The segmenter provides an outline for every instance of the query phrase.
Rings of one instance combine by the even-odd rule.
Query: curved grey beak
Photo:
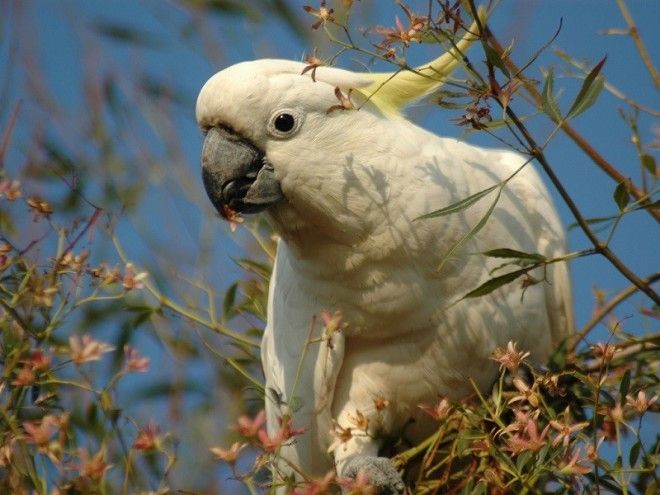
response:
[[[264,153],[249,142],[225,127],[213,127],[207,132],[202,151],[202,176],[205,189],[211,201],[220,214],[226,218],[229,212],[255,213],[265,209],[284,198],[272,166],[268,161]]]

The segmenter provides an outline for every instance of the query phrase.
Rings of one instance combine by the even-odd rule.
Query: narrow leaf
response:
[[[613,216],[603,217],[597,217],[586,219],[585,221],[588,225],[592,225],[607,224],[603,226],[602,225],[601,230],[602,230],[608,227],[608,223],[610,223],[618,217],[618,215]],[[572,230],[580,226],[575,222],[568,225],[567,229]]]
[[[485,214],[476,225],[475,225],[449,249],[440,262],[437,270],[440,271],[444,265],[453,255],[456,251],[472,238],[481,230],[488,220],[498,202],[505,184],[497,185],[498,191],[496,197]]]
[[[223,314],[224,318],[228,319],[232,317],[233,315],[238,283],[234,282],[229,288],[226,292],[224,297],[223,304]]]
[[[522,269],[507,273],[503,275],[490,279],[471,291],[464,295],[462,299],[478,297],[489,294],[500,287],[512,282],[529,271],[534,267],[528,267]]]
[[[288,407],[289,405],[289,413],[292,414],[300,410],[304,405],[304,400],[302,397],[298,396],[293,396],[289,402]]]
[[[261,263],[257,261],[246,258],[242,258],[240,259],[234,260],[238,265],[247,271],[251,272],[262,277],[268,281],[270,275],[271,269],[267,264]]]
[[[506,77],[510,79],[510,73],[499,54],[495,50],[495,49],[484,42],[483,46],[488,62],[493,66],[498,68]]]
[[[643,166],[653,177],[657,176],[657,171],[655,158],[652,156],[647,154],[643,154],[640,159]]]
[[[628,204],[630,200],[630,179],[625,179],[617,185],[613,194],[614,200],[618,207],[621,212]]]
[[[155,35],[138,30],[119,23],[107,22],[98,22],[92,27],[100,34],[105,37],[116,41],[143,47],[154,48],[159,48],[163,47],[163,41]]]
[[[594,104],[598,97],[604,86],[604,77],[599,75],[600,72],[605,63],[607,57],[604,57],[591,71],[584,80],[581,88],[576,98],[567,115],[568,119],[574,117],[585,111]]]
[[[621,381],[620,387],[620,400],[622,404],[625,403],[626,397],[629,391],[630,384],[631,380],[631,369],[627,369]]]
[[[554,75],[552,71],[550,71],[545,80],[542,95],[542,108],[544,112],[549,115],[554,122],[561,122],[562,120],[561,112],[553,94],[554,79]]]
[[[641,441],[637,441],[631,448],[629,455],[629,464],[631,468],[634,468],[638,460],[641,447]]]
[[[506,258],[527,259],[537,261],[545,261],[547,258],[537,253],[528,253],[507,248],[499,248],[484,252],[483,254],[489,257],[502,258]]]
[[[432,218],[457,212],[468,208],[485,196],[500,186],[500,184],[497,184],[459,201],[448,206],[421,216],[415,219],[416,220]]]
[[[532,456],[532,452],[528,451],[524,451],[518,458],[516,462],[516,467],[518,471],[518,472],[522,472],[527,463],[531,460]]]

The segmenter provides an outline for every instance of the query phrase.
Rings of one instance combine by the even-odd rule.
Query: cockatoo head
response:
[[[226,218],[235,213],[255,213],[268,208],[281,235],[311,228],[328,234],[333,228],[337,234],[364,231],[362,214],[367,206],[368,198],[384,194],[385,182],[364,165],[388,154],[390,142],[402,137],[385,135],[389,119],[398,118],[403,107],[435,89],[460,63],[460,57],[451,50],[435,60],[416,69],[385,73],[353,72],[331,67],[317,67],[312,71],[303,63],[284,60],[266,59],[236,64],[217,73],[206,82],[198,96],[196,112],[198,122],[206,135],[202,155],[202,170],[205,189],[217,210]],[[362,179],[372,180],[371,191],[362,190],[357,194],[349,190]],[[468,35],[457,44],[459,52],[465,50],[473,40]]]
[[[202,88],[197,101],[197,121],[206,134],[202,155],[202,170],[205,189],[217,210],[225,216],[230,212],[255,213],[283,201],[293,200],[302,181],[307,183],[323,176],[323,153],[329,153],[342,142],[329,136],[350,124],[351,119],[344,111],[328,112],[331,107],[339,103],[334,89],[360,88],[370,84],[370,80],[358,74],[334,68],[318,68],[313,78],[308,74],[302,74],[306,64],[283,60],[260,60],[237,64],[215,74]]]

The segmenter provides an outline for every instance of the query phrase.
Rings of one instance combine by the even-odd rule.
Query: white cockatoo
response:
[[[565,253],[564,234],[553,203],[537,173],[524,157],[509,151],[475,147],[453,138],[435,136],[406,119],[401,113],[406,104],[434,90],[459,62],[452,51],[425,66],[395,74],[351,72],[328,66],[305,71],[306,63],[269,59],[239,63],[214,74],[203,87],[197,100],[196,117],[206,136],[202,156],[203,181],[209,197],[221,214],[266,212],[280,238],[270,284],[267,321],[261,351],[266,383],[267,429],[272,437],[282,428],[282,418],[305,430],[278,451],[283,460],[275,466],[276,477],[298,476],[290,465],[311,476],[321,476],[335,468],[340,476],[355,476],[363,469],[383,493],[399,493],[402,481],[388,459],[377,457],[385,439],[404,435],[413,442],[436,427],[417,405],[437,403],[439,396],[457,400],[473,392],[473,384],[486,390],[497,376],[497,364],[490,358],[494,349],[513,341],[542,362],[571,330],[573,317],[569,278],[566,264],[557,262],[529,273],[542,282],[523,289],[520,284],[507,284],[482,297],[461,299],[489,279],[518,267],[490,272],[504,261],[482,255],[486,251],[503,248],[555,258]],[[491,192],[452,213],[425,219],[419,217],[487,190]],[[463,50],[470,41],[463,39],[458,46]]]

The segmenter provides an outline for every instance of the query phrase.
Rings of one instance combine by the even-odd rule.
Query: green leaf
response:
[[[656,169],[656,162],[653,156],[647,154],[643,154],[640,158],[642,165],[654,178],[657,174]]]
[[[255,274],[267,280],[268,280],[270,276],[271,269],[270,265],[246,258],[242,258],[240,259],[234,260],[239,266],[247,271]]]
[[[188,0],[187,3],[194,4],[197,6],[201,5],[211,10],[224,15],[237,15],[244,16],[253,21],[257,21],[261,19],[261,15],[258,8],[251,7],[249,3],[236,0],[205,0],[194,2]]]
[[[462,299],[478,297],[489,294],[498,288],[510,283],[530,271],[534,267],[528,267],[522,269],[507,273],[503,275],[490,279],[468,293],[461,298]]]
[[[614,200],[618,207],[620,211],[623,211],[628,204],[630,200],[630,179],[625,179],[617,185],[613,194]]]
[[[640,205],[635,208],[637,209],[660,209],[660,200],[657,200],[652,203],[647,205]]]
[[[99,34],[115,41],[121,42],[143,47],[156,48],[161,48],[163,45],[163,41],[154,35],[140,31],[122,24],[110,22],[96,22],[94,28]]]
[[[618,218],[618,214],[614,216],[602,217],[597,217],[586,219],[585,222],[589,225],[600,225],[598,232],[607,228],[611,222]],[[567,228],[570,231],[580,226],[575,222],[568,225]]]
[[[558,122],[563,121],[559,107],[553,95],[554,74],[551,70],[546,77],[542,93],[542,110],[551,117],[553,121]]]
[[[233,310],[235,303],[238,286],[238,282],[234,282],[229,288],[226,292],[224,297],[223,304],[223,317],[226,319],[230,319],[233,315],[234,311]]]
[[[573,104],[569,110],[566,118],[572,118],[582,113],[594,104],[597,98],[604,86],[604,76],[598,76],[607,58],[608,57],[604,57],[591,71],[584,80],[581,88]]]
[[[511,124],[511,121],[507,119],[493,119],[492,121],[484,122],[481,125],[485,128],[490,130],[493,129],[497,129]],[[519,119],[521,120],[521,121],[526,119],[523,118]]]
[[[416,220],[432,218],[442,216],[464,210],[468,208],[494,190],[502,185],[497,184],[481,191],[448,206],[421,216],[415,219]]]
[[[479,482],[475,488],[470,492],[468,492],[472,494],[470,495],[485,495],[488,493],[487,488],[487,484],[483,481],[479,481]]]
[[[462,237],[449,249],[440,262],[438,266],[438,271],[440,271],[446,262],[452,257],[455,252],[479,232],[487,222],[499,200],[504,186],[504,183],[497,185],[498,191],[495,199],[485,214],[476,225],[475,225]]]
[[[626,397],[629,391],[630,384],[631,378],[631,371],[629,368],[624,374],[621,381],[620,387],[620,399],[622,404],[625,403]]]
[[[288,404],[288,410],[289,414],[292,414],[296,412],[302,408],[304,404],[304,399],[299,396],[293,396],[290,400]]]
[[[614,466],[616,470],[621,470],[623,465],[623,461],[621,456],[620,455],[616,457],[616,458]]]
[[[629,453],[629,464],[631,468],[634,468],[638,460],[641,447],[641,441],[637,441],[631,448],[630,452]]]
[[[519,473],[520,472],[521,472],[529,461],[531,460],[532,456],[532,452],[528,451],[523,452],[518,458],[516,462],[516,467]]]
[[[502,258],[508,258],[525,259],[537,261],[546,261],[547,258],[537,253],[528,253],[507,248],[500,248],[491,250],[481,253],[489,257]]]
[[[600,485],[610,490],[616,494],[623,494],[618,481],[614,479],[611,475],[604,474],[600,476],[599,481]],[[617,469],[616,464],[610,468],[612,470]],[[601,460],[602,463],[602,457]]]
[[[495,50],[495,49],[484,42],[483,46],[488,62],[493,66],[498,68],[506,77],[510,79],[510,73],[499,54]]]

